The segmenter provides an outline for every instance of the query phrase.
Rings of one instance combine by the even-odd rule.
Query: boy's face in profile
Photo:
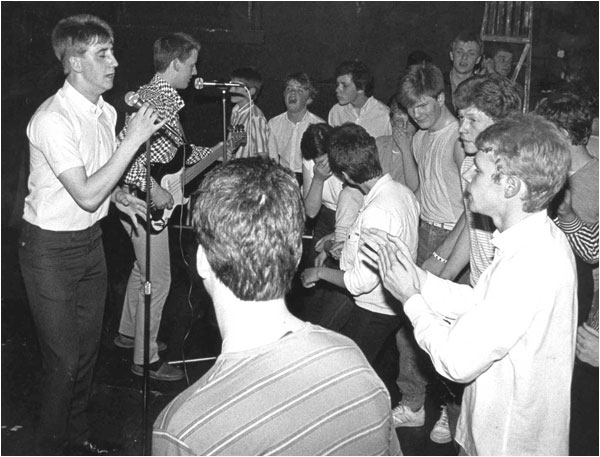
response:
[[[243,87],[231,87],[229,90],[231,102],[241,107],[246,105],[249,101],[247,89]],[[234,78],[230,81],[232,82],[244,84],[248,89],[250,91],[250,95],[253,96],[255,92],[255,88],[249,87],[248,82],[240,78]]]

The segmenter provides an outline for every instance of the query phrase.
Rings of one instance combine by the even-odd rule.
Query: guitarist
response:
[[[200,44],[188,34],[176,33],[158,38],[154,44],[154,64],[156,73],[150,82],[139,89],[138,94],[142,100],[154,105],[162,119],[168,119],[167,123],[175,132],[179,132],[179,138],[167,129],[161,129],[152,137],[150,159],[153,164],[166,164],[174,160],[178,148],[185,140],[178,113],[185,105],[177,90],[186,88],[192,78],[197,74],[196,65]],[[144,284],[146,273],[146,232],[143,223],[135,230],[124,220],[123,225],[131,237],[136,259],[128,281],[118,335],[113,342],[120,347],[134,349],[131,371],[140,377],[143,373]],[[150,250],[152,291],[150,310],[150,320],[149,373],[151,378],[164,381],[177,381],[184,377],[183,370],[170,365],[159,357],[159,352],[166,348],[165,344],[157,341],[162,313],[168,294],[171,279],[168,229],[152,234]],[[148,188],[146,181],[146,155],[143,151],[133,162],[124,177],[125,186],[146,192]],[[170,192],[162,187],[155,179],[151,177],[150,192],[153,210],[171,209],[176,202]],[[207,157],[213,152],[211,148],[189,145],[190,154],[182,160],[181,167],[193,164]],[[128,117],[120,137],[125,134],[129,121]]]

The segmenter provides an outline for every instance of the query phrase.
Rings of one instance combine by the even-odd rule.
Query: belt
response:
[[[451,230],[455,227],[456,223],[442,223],[426,221],[422,219],[421,220],[422,222],[429,225],[446,230]]]

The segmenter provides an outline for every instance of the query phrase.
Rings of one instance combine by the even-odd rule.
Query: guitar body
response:
[[[191,190],[185,186],[209,166],[222,156],[223,146],[222,142],[212,148],[213,152],[193,165],[185,166],[186,156],[186,145],[179,146],[171,162],[165,163],[151,163],[150,174],[161,187],[171,193],[174,203],[172,209],[151,209],[151,221],[152,233],[159,233],[166,227],[173,212],[177,206],[187,204]],[[229,127],[230,135],[228,143],[235,148],[246,141],[246,134],[242,125],[234,127]],[[145,200],[147,193],[137,190],[137,197]]]

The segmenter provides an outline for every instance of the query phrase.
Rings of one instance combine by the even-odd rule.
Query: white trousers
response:
[[[122,221],[127,233],[130,234],[136,258],[128,281],[119,329],[119,333],[126,336],[133,337],[135,341],[133,360],[135,364],[143,364],[144,324],[144,284],[146,280],[146,232],[142,222],[138,225],[137,235],[129,222]],[[162,312],[169,292],[171,281],[169,241],[168,227],[156,235],[152,233],[150,243],[150,280],[152,284],[150,310],[150,327],[149,362],[153,363],[159,359],[157,343],[157,337],[162,316]]]

